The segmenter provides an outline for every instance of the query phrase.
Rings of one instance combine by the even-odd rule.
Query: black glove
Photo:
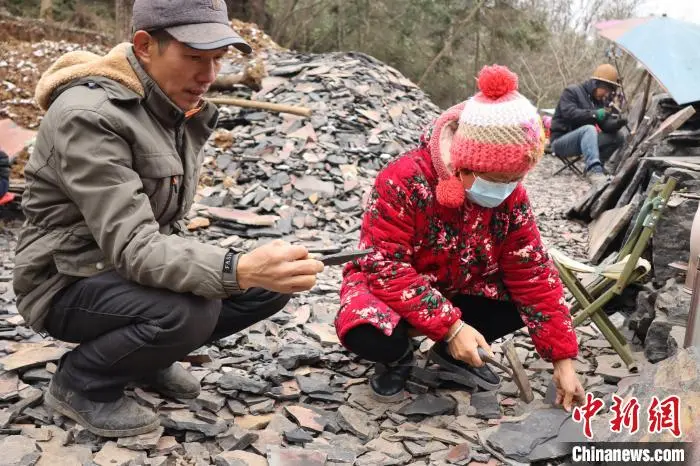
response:
[[[627,124],[628,120],[618,115],[614,114],[608,114],[606,118],[601,122],[600,121],[599,126],[603,132],[608,133],[615,133],[625,126]]]

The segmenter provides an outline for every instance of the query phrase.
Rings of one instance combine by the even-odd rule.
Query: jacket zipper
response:
[[[176,149],[180,158],[183,168],[183,183],[186,176],[186,168],[187,170],[185,152],[183,143],[184,141],[184,130],[185,120],[180,125],[176,127],[175,135],[176,141]],[[172,223],[173,220],[178,214],[182,208],[182,193],[178,193],[178,188],[177,179],[173,176],[174,187],[176,198],[177,206],[173,214],[167,223]]]
[[[170,189],[167,202],[166,207],[159,217],[158,221],[160,224],[160,221],[168,210],[173,198],[174,193],[177,204],[174,213],[169,217],[167,224],[171,223],[173,218],[177,215],[180,209],[180,200],[177,177],[175,176],[171,176]],[[176,149],[183,165],[183,172],[184,174],[185,164],[183,154],[182,139],[181,131],[184,123],[184,121],[176,126],[175,131],[175,141]]]
[[[169,210],[171,201],[172,201],[173,194],[178,192],[177,180],[175,176],[170,176],[170,184],[168,197],[164,207],[161,213],[156,220],[159,222],[167,212]]]

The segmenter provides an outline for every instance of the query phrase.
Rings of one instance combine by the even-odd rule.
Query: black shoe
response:
[[[158,416],[152,411],[141,406],[133,399],[123,396],[114,401],[106,402],[99,402],[90,400],[80,393],[61,382],[59,373],[53,377],[45,394],[45,403],[51,409],[73,420],[94,434],[104,437],[127,437],[139,435],[150,432],[158,428],[160,424]]]
[[[199,396],[201,389],[200,384],[192,374],[180,364],[176,362],[167,368],[156,372],[153,376],[144,380],[143,383],[155,391],[169,397],[177,399],[193,399]]]
[[[372,395],[376,400],[387,403],[400,401],[404,399],[405,395],[404,389],[411,372],[413,365],[413,352],[411,349],[407,354],[398,361],[384,365],[386,369],[382,372],[376,372],[370,379],[370,386]]]
[[[437,342],[431,348],[429,352],[428,359],[436,363],[443,369],[449,372],[452,377],[447,377],[456,382],[461,383],[468,386],[481,388],[487,391],[499,389],[501,380],[499,376],[493,372],[486,363],[481,367],[474,367],[462,361],[456,360],[448,353],[446,342]]]

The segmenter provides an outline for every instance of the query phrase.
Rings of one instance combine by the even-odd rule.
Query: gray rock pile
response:
[[[222,108],[220,128],[212,139],[205,165],[204,188],[193,212],[201,218],[194,218],[189,227],[195,229],[210,223],[205,236],[226,238],[236,235],[242,240],[230,246],[249,245],[254,240],[284,237],[312,229],[323,230],[328,239],[343,241],[350,239],[360,226],[363,198],[380,168],[389,160],[417,144],[422,131],[431,120],[439,114],[439,109],[412,83],[395,70],[368,56],[359,53],[318,55],[272,54],[266,63],[269,76],[262,81],[262,89],[251,97],[275,103],[309,107],[314,112],[310,118],[285,114],[274,114],[248,109]]]
[[[658,362],[676,354],[678,348],[683,348],[691,301],[691,294],[685,291],[682,284],[677,283],[675,279],[670,279],[663,287],[654,291],[643,291],[639,293],[637,301],[637,309],[630,317],[628,326],[643,343],[646,358],[651,362]]]

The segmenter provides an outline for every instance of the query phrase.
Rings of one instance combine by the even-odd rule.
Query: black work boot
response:
[[[413,364],[413,348],[399,360],[393,363],[384,364],[385,368],[383,372],[375,373],[370,379],[370,386],[373,397],[379,401],[389,403],[403,400],[405,395],[404,390],[406,382],[410,375]]]
[[[127,437],[139,435],[150,432],[158,428],[160,424],[158,416],[152,411],[140,405],[134,400],[123,395],[115,401],[101,402],[90,400],[83,394],[69,387],[62,379],[61,373],[57,373],[52,379],[45,395],[46,405],[53,410],[75,421],[94,434],[104,437]]]
[[[144,380],[143,383],[155,391],[169,397],[177,399],[193,399],[199,396],[201,388],[200,384],[196,378],[186,369],[177,362],[167,368],[156,372],[153,376]]]
[[[481,367],[475,367],[454,358],[448,353],[448,346],[445,342],[441,341],[435,343],[431,348],[428,355],[428,360],[436,363],[443,369],[450,373],[454,378],[450,377],[451,380],[472,387],[478,387],[486,391],[495,390],[500,387],[500,377],[491,370],[486,363]]]

